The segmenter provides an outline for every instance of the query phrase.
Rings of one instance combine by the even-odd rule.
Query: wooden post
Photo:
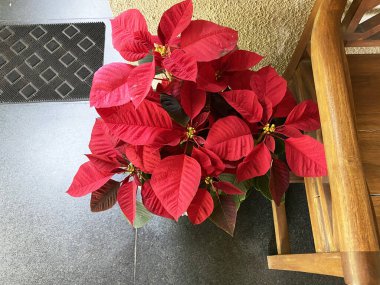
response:
[[[311,56],[325,148],[332,199],[337,222],[340,249],[345,282],[349,284],[380,284],[380,258],[379,245],[373,212],[361,162],[356,131],[354,110],[352,104],[352,90],[342,36],[342,29],[340,21],[347,1],[341,0],[324,0],[316,17],[311,39]]]

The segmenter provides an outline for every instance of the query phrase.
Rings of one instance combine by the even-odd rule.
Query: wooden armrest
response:
[[[325,0],[321,5],[316,17],[311,38],[311,55],[315,84],[320,115],[328,169],[333,207],[338,223],[339,244],[342,255],[342,262],[345,280],[349,284],[380,284],[380,273],[377,267],[380,263],[379,244],[374,217],[360,157],[355,124],[355,116],[352,99],[352,89],[342,37],[342,27],[340,21],[347,1],[341,0]],[[357,262],[360,255],[360,263]],[[375,254],[367,254],[371,252]]]

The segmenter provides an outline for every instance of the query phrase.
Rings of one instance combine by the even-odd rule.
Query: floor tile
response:
[[[199,226],[192,226],[185,217],[181,218],[178,224],[158,217],[138,232],[137,247],[137,269],[136,284],[140,285],[155,284],[176,284],[180,285],[195,284],[323,284],[344,284],[342,279],[301,273],[267,270],[266,255],[273,253],[274,241],[273,223],[270,203],[263,198],[258,193],[254,193],[250,199],[243,205],[240,210],[234,238],[232,238],[208,222]],[[310,223],[307,217],[307,213],[305,193],[303,187],[293,187],[289,192],[288,202],[292,205],[289,210],[290,229],[292,241],[291,245],[295,252],[311,252],[313,248],[310,229]]]
[[[72,19],[70,20],[94,18],[95,19],[112,18],[112,13],[108,1],[104,0],[53,0],[55,1],[47,0],[0,0],[0,20],[5,21],[18,19],[23,22],[35,22],[40,20],[44,21],[65,20]]]
[[[89,197],[75,199],[65,193],[79,165],[86,160],[83,154],[89,152],[87,145],[95,115],[94,110],[89,108],[87,102],[81,103],[45,103],[10,105],[0,105],[0,206],[0,284],[14,285],[31,284],[131,284],[133,280],[134,233],[118,207],[106,212],[95,214],[89,211]]]

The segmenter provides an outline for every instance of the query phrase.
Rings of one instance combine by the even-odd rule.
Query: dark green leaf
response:
[[[244,182],[238,182],[236,175],[228,173],[224,173],[219,176],[219,179],[222,181],[230,182],[241,190],[246,193],[253,187],[253,181],[252,179],[243,181]],[[248,194],[244,194],[240,195],[233,195],[234,199],[237,204],[237,208],[239,209],[242,202],[246,199],[247,195]]]
[[[165,94],[160,94],[160,99],[162,107],[166,110],[172,119],[179,124],[184,127],[186,127],[190,119],[186,114],[176,98],[172,96]]]
[[[268,171],[268,173],[262,176],[256,177],[253,179],[253,183],[254,187],[257,191],[261,192],[262,195],[269,200],[272,200],[272,196],[271,195],[269,186],[270,176],[270,171]]]
[[[281,139],[277,139],[276,137],[275,142],[275,153],[278,157],[281,160],[285,162],[286,161],[285,148],[285,144],[283,140]]]
[[[153,61],[153,56],[152,54],[148,54],[147,56],[143,58],[138,61],[138,65],[144,64],[145,63],[149,63]]]
[[[92,212],[99,212],[107,210],[111,208],[116,203],[117,197],[117,192],[120,186],[119,182],[113,180],[109,180],[108,182],[99,189],[91,194],[91,198],[90,207]]]
[[[236,223],[237,211],[236,203],[231,195],[220,195],[218,200],[218,198],[214,196],[214,210],[209,218],[216,226],[220,228],[226,232],[230,235],[233,236]]]

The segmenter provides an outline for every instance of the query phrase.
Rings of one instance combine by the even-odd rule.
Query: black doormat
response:
[[[104,55],[105,23],[76,23],[71,24],[25,25],[16,25],[0,26],[0,103],[17,103],[51,101],[65,101],[88,100],[94,72],[102,66]]]

